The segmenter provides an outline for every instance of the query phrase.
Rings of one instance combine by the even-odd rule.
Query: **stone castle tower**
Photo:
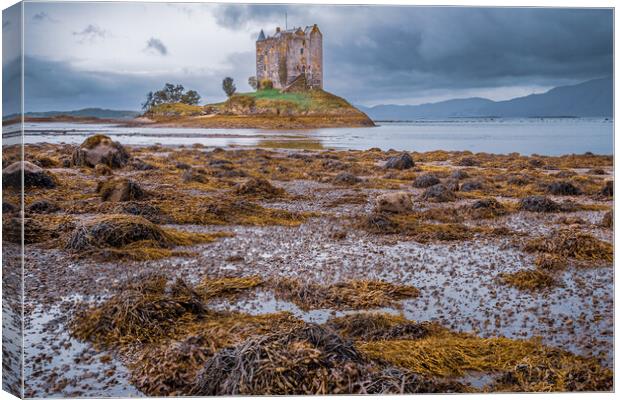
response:
[[[278,27],[273,36],[266,36],[262,29],[256,43],[256,76],[259,83],[266,79],[271,80],[274,88],[283,89],[303,84],[307,88],[323,88],[323,80],[322,34],[316,24],[304,28],[297,28],[282,30]]]

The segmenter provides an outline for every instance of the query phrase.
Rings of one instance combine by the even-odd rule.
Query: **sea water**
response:
[[[612,119],[600,118],[524,118],[518,119],[482,118],[470,119],[459,118],[455,119],[376,123],[377,127],[335,128],[296,130],[223,129],[152,127],[147,126],[133,127],[109,124],[43,123],[25,123],[24,128],[24,143],[80,143],[89,135],[100,133],[108,135],[126,145],[146,145],[157,144],[175,146],[199,143],[208,146],[243,146],[277,148],[342,149],[354,149],[363,150],[375,147],[384,150],[392,149],[413,151],[454,150],[505,154],[515,152],[527,155],[534,154],[549,155],[578,154],[589,152],[596,154],[613,154],[614,126]],[[3,137],[18,134],[13,127],[4,127]]]

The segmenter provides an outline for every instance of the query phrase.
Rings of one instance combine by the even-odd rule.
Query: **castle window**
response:
[[[302,47],[300,50],[300,54],[304,55],[303,54],[304,50]]]

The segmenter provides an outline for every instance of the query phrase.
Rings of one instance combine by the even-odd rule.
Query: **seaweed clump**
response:
[[[209,298],[225,296],[234,296],[247,290],[254,288],[263,284],[263,279],[258,276],[251,276],[247,277],[231,277],[215,279],[206,278],[195,288],[202,293],[205,298]]]
[[[611,211],[606,212],[603,217],[601,221],[601,226],[605,227],[606,228],[613,228],[614,222],[614,220],[613,211],[609,210]]]
[[[460,187],[460,191],[465,192],[470,192],[484,190],[485,186],[483,182],[479,180],[466,180],[468,181],[463,182],[461,186]]]
[[[541,290],[556,286],[558,283],[554,277],[549,273],[540,269],[536,269],[532,270],[522,270],[512,273],[508,273],[500,274],[500,279],[506,284],[516,287],[521,290],[528,290],[532,291],[537,290]]]
[[[339,172],[333,179],[333,183],[341,185],[355,185],[363,181],[362,180],[362,179],[351,173],[347,172]]]
[[[563,354],[552,358],[547,363],[537,363],[525,362],[515,366],[498,377],[487,389],[493,392],[555,392],[559,391],[570,392],[579,392],[610,391],[613,387],[613,373],[608,369],[602,367],[590,359],[581,358]]]
[[[528,196],[522,199],[519,204],[519,207],[521,210],[533,212],[555,212],[560,211],[561,208],[559,204],[552,200],[544,196]]]
[[[495,199],[493,198],[484,198],[476,201],[471,205],[467,211],[472,218],[479,219],[485,219],[494,218],[500,216],[506,215],[508,211],[505,206]]]
[[[571,195],[578,195],[582,194],[582,191],[571,183],[564,181],[559,182],[553,182],[547,186],[547,192],[554,195],[560,195],[564,196]]]
[[[78,313],[71,323],[71,330],[73,335],[80,340],[88,340],[98,345],[113,346],[131,343],[146,343],[168,335],[182,319],[194,319],[206,315],[207,311],[200,296],[189,286],[183,281],[178,279],[170,285],[164,276],[154,275],[130,282],[126,285],[122,291],[108,299],[101,305],[85,309]]]
[[[610,390],[613,386],[613,372],[601,365],[599,360],[593,357],[582,357],[560,349],[544,346],[540,339],[517,340],[500,337],[496,338],[482,338],[470,334],[456,333],[445,330],[418,340],[391,340],[373,341],[359,344],[360,351],[372,359],[385,361],[419,375],[450,378],[464,376],[469,372],[502,373],[490,386],[491,391],[560,391],[583,390]],[[515,375],[515,371],[523,371],[524,375]],[[527,371],[537,372],[528,376]]]
[[[614,181],[606,181],[604,186],[603,187],[600,192],[601,195],[607,197],[613,197],[614,187]]]
[[[283,196],[285,193],[284,189],[274,187],[269,181],[263,178],[252,178],[240,184],[236,187],[235,192],[238,195],[255,197],[271,199]]]
[[[262,226],[267,225],[273,225],[296,226],[302,223],[307,218],[316,214],[308,212],[296,212],[279,209],[268,208],[242,198],[230,197],[220,197],[216,198],[208,197],[182,196],[177,196],[161,200],[157,200],[152,203],[157,206],[177,224],[226,225],[233,224]]]
[[[113,212],[133,215],[142,217],[154,223],[170,223],[170,218],[162,212],[160,208],[146,202],[132,201],[128,201],[126,202],[121,202],[113,208]]]
[[[451,202],[456,200],[456,197],[453,191],[444,184],[437,184],[430,187],[421,195],[421,199],[426,201],[441,202]]]
[[[556,255],[550,254],[542,254],[535,259],[534,263],[537,268],[542,271],[551,272],[559,271],[565,269],[568,264],[568,260],[564,257]]]
[[[305,326],[285,332],[251,338],[234,347],[221,350],[206,362],[189,393],[196,396],[234,395],[358,394],[451,392],[462,389],[462,385],[456,384],[438,383],[429,378],[425,378],[394,368],[382,368],[368,361],[351,342],[343,339],[332,331],[315,324],[306,324]]]
[[[437,332],[442,329],[438,324],[430,322],[417,322],[411,321],[399,315],[393,315],[385,313],[371,313],[366,312],[350,314],[344,316],[331,318],[327,321],[326,325],[338,332],[344,337],[355,340],[368,341],[399,339],[421,339]]]
[[[388,306],[398,306],[397,301],[408,298],[416,298],[419,294],[419,290],[413,286],[399,285],[381,281],[363,280],[350,281],[337,283],[326,286],[294,279],[282,278],[273,283],[276,297],[293,302],[303,310],[332,308],[337,309],[367,309]]]
[[[427,173],[419,176],[414,179],[413,184],[412,182],[413,187],[420,188],[427,188],[435,185],[440,183],[440,181],[435,175],[431,173]]]
[[[553,232],[549,235],[530,240],[525,245],[524,250],[527,252],[541,252],[568,258],[572,258],[581,261],[588,261],[592,262],[596,261],[609,262],[613,262],[613,245],[607,242],[600,240],[589,234],[566,229]]]
[[[191,335],[181,340],[165,344],[141,353],[130,367],[132,371],[131,378],[133,384],[141,391],[150,396],[174,396],[183,395],[192,384],[198,371],[214,353],[211,342],[203,335]]]
[[[42,214],[54,213],[60,210],[60,207],[56,203],[45,200],[39,200],[30,204],[27,208],[28,212]]]
[[[476,166],[480,166],[480,161],[472,157],[463,157],[456,161],[455,165],[458,166],[469,167]]]
[[[397,215],[385,213],[374,212],[361,218],[361,220],[358,224],[360,227],[374,234],[400,234],[405,235],[420,243],[424,243],[435,240],[442,241],[468,240],[474,237],[474,233],[481,233],[489,230],[476,227],[469,227],[460,223],[428,223],[420,221],[419,217],[414,214]]]
[[[209,358],[213,356],[218,350],[234,346],[253,336],[265,335],[288,330],[296,326],[302,326],[303,322],[284,312],[272,314],[252,315],[241,313],[216,313],[210,310],[204,318],[182,318],[176,326],[176,330],[167,337],[141,348],[137,357],[129,364],[132,382],[144,393],[151,396],[164,396],[187,395],[193,386],[197,375]],[[132,347],[127,347],[127,351],[135,352]]]
[[[121,215],[112,214],[87,221],[77,226],[74,230],[68,242],[66,247],[80,256],[93,255],[99,256],[105,259],[128,258],[139,260],[148,260],[166,257],[173,255],[181,255],[184,253],[176,253],[171,250],[174,246],[185,246],[194,244],[211,242],[222,236],[229,236],[229,234],[222,233],[208,234],[183,232],[172,229],[164,229],[139,216]]]
[[[42,242],[48,240],[52,232],[46,225],[36,219],[30,218],[26,218],[4,217],[2,224],[2,236],[4,241],[16,244],[22,244],[22,233],[23,235],[23,244],[30,244]]]

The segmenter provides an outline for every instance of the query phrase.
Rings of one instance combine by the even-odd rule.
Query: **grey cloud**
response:
[[[89,24],[81,31],[77,32],[73,32],[73,35],[80,37],[80,42],[90,41],[91,42],[96,40],[105,38],[108,34],[108,32],[97,25]]]
[[[307,8],[307,6],[267,5],[243,5],[220,5],[216,8],[214,13],[217,23],[222,26],[231,29],[235,29],[259,22],[264,22],[272,20],[281,20],[284,26],[285,13],[291,16],[295,14],[294,9],[299,8]]]
[[[613,15],[610,9],[593,9],[419,7],[315,6],[287,7],[265,5],[239,6],[227,5],[221,7],[218,23],[228,27],[245,26],[272,31],[275,26],[262,26],[267,21],[283,19],[284,9],[288,12],[289,25],[303,25],[318,23],[324,35],[325,88],[332,88],[355,102],[384,97],[407,97],[427,91],[533,85],[552,86],[612,75],[613,60]]]
[[[234,53],[228,59],[228,67],[217,71],[210,70],[186,71],[181,73],[153,75],[131,75],[112,72],[86,71],[75,69],[68,62],[51,61],[37,57],[27,56],[24,61],[25,71],[25,111],[68,110],[89,107],[99,107],[117,109],[139,110],[147,92],[159,89],[167,82],[182,84],[185,88],[197,90],[203,98],[204,103],[221,101],[226,97],[221,88],[222,79],[226,76],[233,76],[240,91],[250,90],[246,83],[249,76],[254,74],[253,67],[253,53]],[[5,71],[20,70],[17,64],[14,69],[4,65]]]
[[[384,100],[413,99],[441,95],[451,96],[473,90],[512,86],[526,87],[570,84],[613,74],[613,12],[605,9],[492,8],[348,6],[218,5],[209,7],[220,25],[232,30],[273,33],[276,25],[284,26],[284,12],[288,13],[289,27],[318,23],[324,35],[325,88],[355,103],[376,104]],[[225,67],[215,72],[206,61],[203,71],[185,70],[174,75],[140,76],[95,72],[77,71],[68,64],[29,59],[26,64],[30,74],[27,78],[27,108],[50,109],[60,103],[70,108],[80,108],[85,105],[138,109],[145,92],[159,88],[166,81],[178,83],[199,91],[205,101],[217,101],[222,98],[221,81],[224,76],[233,76],[240,91],[249,90],[246,86],[247,77],[255,74],[254,52],[230,53]],[[153,37],[147,41],[145,50],[167,56],[169,50],[161,40]],[[105,37],[108,33],[92,24],[83,31],[75,34],[96,39]]]
[[[147,42],[146,50],[153,50],[163,56],[167,56],[168,52],[167,48],[161,40],[153,37],[151,37]]]
[[[53,18],[51,18],[49,14],[43,11],[42,11],[38,13],[37,13],[32,16],[32,19],[35,21],[40,21],[38,22],[45,21],[54,21]]]

